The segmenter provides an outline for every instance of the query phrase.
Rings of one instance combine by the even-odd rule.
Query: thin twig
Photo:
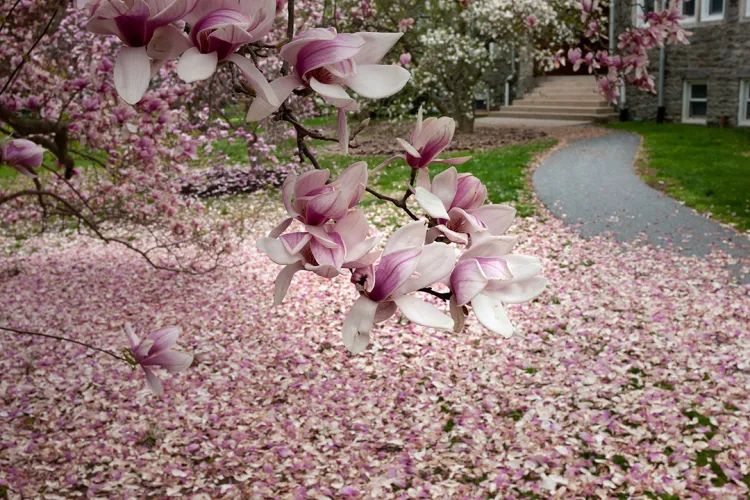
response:
[[[108,350],[102,349],[89,344],[65,337],[48,334],[37,332],[26,331],[2,326],[0,326],[0,330],[21,335],[36,336],[73,343],[108,355],[121,361],[129,362],[127,359]]]
[[[420,289],[417,291],[427,293],[445,301],[449,301],[450,300],[452,296],[452,292],[448,292],[442,293],[443,292],[438,292],[429,287],[424,288]]]

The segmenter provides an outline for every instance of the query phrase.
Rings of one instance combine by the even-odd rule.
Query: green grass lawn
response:
[[[478,177],[487,187],[490,200],[495,203],[515,202],[520,216],[528,216],[534,212],[534,207],[530,203],[531,193],[527,178],[529,165],[536,155],[556,145],[556,140],[544,140],[512,145],[507,147],[478,152],[466,152],[446,154],[440,157],[450,157],[472,155],[472,160],[456,167],[459,173],[469,172]],[[382,170],[369,181],[369,185],[381,193],[388,194],[403,193],[409,178],[409,168],[403,160],[398,160]],[[320,155],[319,159],[323,167],[339,171],[356,161],[366,161],[372,169],[388,157],[361,157],[334,155]],[[446,169],[447,165],[434,164],[429,167],[432,176]],[[374,203],[380,201],[369,195],[362,203]]]
[[[645,181],[700,212],[709,213],[718,220],[731,224],[741,231],[750,231],[750,130],[741,128],[723,129],[692,125],[643,123],[630,122],[612,125],[615,129],[636,132],[644,138],[644,160],[638,169]]]

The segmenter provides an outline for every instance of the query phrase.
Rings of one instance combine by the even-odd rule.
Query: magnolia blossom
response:
[[[193,356],[189,354],[170,349],[176,342],[181,332],[180,327],[167,327],[150,333],[142,342],[135,333],[131,325],[127,324],[125,329],[130,345],[130,351],[134,360],[144,371],[148,387],[157,395],[163,394],[163,387],[161,381],[151,370],[155,367],[163,368],[172,373],[180,372],[186,369],[192,364]]]
[[[509,255],[515,243],[515,237],[494,237],[472,247],[461,256],[450,276],[450,285],[453,295],[451,302],[451,311],[457,323],[463,323],[463,306],[470,303],[477,318],[484,327],[507,338],[513,335],[514,329],[503,307],[503,303],[514,304],[530,301],[543,292],[547,282],[545,278],[538,276],[542,269],[541,262],[535,257],[519,255]]]
[[[157,47],[163,39],[171,39],[180,36],[180,30],[170,24],[182,18],[194,8],[198,0],[174,0],[170,2],[153,0],[103,0],[94,10],[86,28],[92,33],[118,36],[125,46],[121,48],[116,60],[114,70],[115,86],[121,98],[130,104],[138,103],[148,88],[152,70],[150,55],[156,59],[165,59],[176,55],[162,51],[152,46],[155,39]],[[82,5],[87,5],[92,2],[87,2]]]
[[[225,61],[234,62],[243,72],[254,88],[259,87],[269,95],[273,95],[264,77],[251,61],[235,52],[240,46],[260,40],[268,34],[273,25],[276,9],[275,0],[229,0],[207,1],[203,0],[183,19],[191,26],[189,37],[183,35],[179,38],[165,39],[165,47],[182,52],[177,68],[178,74],[186,83],[208,79],[215,71],[218,63]]]
[[[45,149],[30,140],[24,139],[7,139],[2,142],[0,160],[20,173],[28,177],[37,177],[31,170],[40,167],[43,161]]]
[[[328,103],[339,108],[338,118],[340,143],[343,152],[347,153],[349,137],[345,111],[354,111],[358,109],[357,101],[346,92],[346,87],[366,98],[378,99],[390,96],[401,90],[410,78],[409,72],[400,66],[378,64],[403,34],[397,33],[370,33],[340,34],[334,29],[315,28],[302,33],[282,48],[279,55],[293,68],[293,74],[274,80],[270,85],[274,92],[275,100],[260,95],[254,100],[247,114],[247,121],[261,120],[274,112],[287,97],[298,87],[305,86],[314,90]]]
[[[453,329],[454,321],[434,306],[410,294],[444,279],[449,275],[455,263],[455,250],[443,243],[424,244],[427,230],[426,221],[415,221],[401,228],[389,238],[378,264],[356,269],[351,279],[361,294],[350,310],[343,324],[343,343],[349,351],[356,354],[363,351],[369,343],[369,333],[374,324],[387,320],[398,310],[410,321],[425,326],[442,329]]]
[[[410,53],[406,52],[407,53],[402,53],[399,58],[400,63],[405,66],[411,63],[412,57]]]
[[[420,107],[415,128],[411,134],[408,142],[401,139],[396,139],[406,152],[404,155],[396,155],[393,159],[400,157],[405,159],[408,165],[414,168],[423,168],[432,163],[461,164],[467,161],[472,157],[466,157],[443,159],[435,158],[450,145],[455,131],[455,121],[449,117],[434,118],[430,117],[423,121],[423,113]]]
[[[430,229],[428,241],[442,235],[452,242],[474,245],[491,236],[501,236],[512,225],[516,212],[514,208],[505,205],[487,204],[487,189],[478,178],[468,173],[458,174],[454,166],[439,174],[430,182],[427,170],[419,172],[415,196],[418,203],[427,214],[439,223]]]
[[[376,237],[368,238],[369,225],[363,211],[351,209],[361,200],[367,181],[367,165],[363,162],[358,162],[344,170],[335,182],[328,183],[329,170],[314,170],[301,175],[291,174],[282,186],[282,195],[285,206],[290,216],[269,233],[268,237],[260,238],[255,245],[277,264],[286,266],[277,277],[274,304],[281,304],[295,273],[304,270],[313,272],[324,278],[332,278],[343,273],[343,269],[351,269],[371,265],[380,254],[370,252],[380,240]],[[284,234],[294,221],[303,225],[303,230]]]

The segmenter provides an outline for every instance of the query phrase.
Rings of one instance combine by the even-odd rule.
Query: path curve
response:
[[[582,236],[589,237],[602,233],[613,233],[618,241],[629,241],[644,234],[652,245],[673,244],[682,254],[704,256],[716,247],[743,261],[746,267],[750,258],[750,241],[746,236],[698,214],[643,182],[635,173],[634,163],[640,144],[640,137],[632,133],[615,132],[603,136],[576,141],[548,156],[535,171],[532,180],[537,195],[553,214],[568,224],[579,224]],[[750,283],[750,274],[742,273],[743,262],[738,262],[731,270],[743,283]]]

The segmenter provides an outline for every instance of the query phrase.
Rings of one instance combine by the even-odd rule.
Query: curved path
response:
[[[700,215],[644,183],[636,174],[633,167],[641,139],[633,133],[615,132],[600,137],[577,141],[547,157],[533,174],[533,184],[538,197],[556,216],[569,224],[579,224],[582,236],[588,237],[603,233],[613,233],[619,241],[628,241],[644,234],[650,243],[656,245],[673,244],[682,254],[703,256],[717,247],[748,263],[750,256],[750,240],[743,235]],[[750,274],[743,274],[741,261],[731,269],[741,282],[750,283]]]

